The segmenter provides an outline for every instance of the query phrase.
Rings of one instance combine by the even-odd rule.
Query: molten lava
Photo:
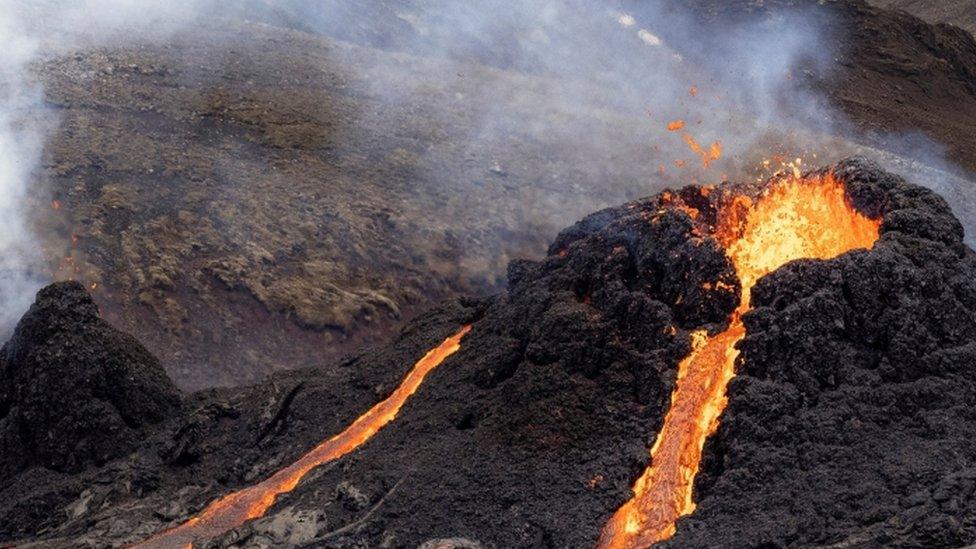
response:
[[[211,539],[250,520],[261,517],[274,503],[279,495],[293,490],[304,476],[314,468],[351,452],[367,441],[384,426],[395,418],[402,405],[419,387],[426,376],[446,359],[460,349],[461,340],[470,330],[471,326],[465,326],[419,360],[391,395],[361,416],[342,432],[322,443],[288,467],[279,471],[261,483],[230,494],[211,503],[202,513],[183,524],[158,535],[139,545],[145,547],[191,547],[196,540]]]
[[[691,134],[685,133],[683,139],[691,150],[693,152],[702,158],[703,166],[707,168],[711,162],[717,160],[721,157],[722,149],[721,143],[716,141],[706,151]]]
[[[734,365],[738,352],[735,345],[746,335],[741,316],[749,307],[751,289],[760,278],[790,261],[803,258],[829,259],[853,249],[872,247],[879,236],[880,223],[857,212],[847,201],[844,185],[829,175],[801,177],[790,175],[773,181],[756,200],[744,195],[734,196],[722,210],[714,236],[724,246],[742,285],[741,301],[726,331],[710,337],[703,331],[692,335],[693,351],[679,364],[676,387],[662,427],[650,452],[651,464],[633,486],[634,496],[615,513],[602,532],[598,547],[618,549],[644,548],[670,537],[675,533],[677,519],[694,511],[692,491],[706,438],[716,430],[719,418],[727,403],[726,388],[734,373]]]
[[[678,119],[680,120],[675,120],[668,123],[667,127],[668,131],[678,131],[682,130],[685,126],[685,121]]]

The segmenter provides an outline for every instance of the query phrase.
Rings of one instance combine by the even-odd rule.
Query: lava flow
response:
[[[741,318],[749,307],[751,289],[760,278],[790,261],[803,258],[829,259],[852,249],[872,247],[879,236],[880,223],[857,212],[848,202],[843,184],[829,175],[796,176],[790,174],[772,182],[757,199],[737,194],[720,213],[720,222],[714,236],[724,246],[742,285],[741,300],[726,331],[710,337],[703,331],[692,334],[693,351],[679,364],[676,387],[662,427],[650,452],[651,464],[633,486],[634,496],[616,512],[604,528],[598,546],[602,548],[625,549],[645,548],[674,535],[676,519],[695,511],[692,490],[706,438],[716,430],[719,418],[727,403],[726,388],[734,373],[734,365],[738,352],[736,345],[746,334]]]
[[[392,394],[358,418],[342,432],[322,443],[286,468],[279,471],[261,483],[227,495],[213,502],[200,514],[177,527],[166,531],[142,543],[139,547],[191,547],[195,540],[211,539],[250,520],[261,517],[274,503],[279,495],[293,490],[304,476],[314,468],[351,452],[367,441],[384,426],[395,418],[402,405],[419,387],[426,375],[459,349],[461,340],[472,328],[468,325],[436,347],[419,360]]]

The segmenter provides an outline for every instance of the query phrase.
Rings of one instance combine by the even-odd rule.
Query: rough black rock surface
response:
[[[481,314],[484,305],[478,300],[447,301],[434,312],[417,318],[387,345],[366,349],[333,366],[296,370],[269,377],[264,383],[249,388],[210,390],[185,396],[180,412],[146,430],[141,446],[102,466],[89,466],[76,473],[63,473],[36,463],[0,482],[0,542],[43,540],[43,547],[62,547],[126,545],[142,541],[168,525],[186,520],[223,493],[258,482],[294,460],[327,437],[342,430],[370,406],[388,395],[420,356]],[[314,517],[302,511],[294,521],[278,519],[295,544],[306,538]],[[13,455],[22,450],[19,445],[0,446],[0,454]]]
[[[282,543],[282,523],[295,523],[295,510],[322,509],[322,494],[333,494],[326,516],[350,528],[323,527],[303,542],[331,546],[413,546],[432,538],[459,536],[494,547],[591,547],[610,514],[630,496],[629,487],[647,463],[647,448],[660,425],[678,361],[684,355],[687,330],[705,326],[718,329],[738,300],[738,287],[720,250],[683,215],[659,199],[641,201],[595,214],[560,234],[542,263],[516,262],[510,269],[509,292],[491,303],[457,355],[432,375],[393,426],[340,464],[301,486],[267,518],[242,528],[220,542]],[[970,497],[976,450],[969,442],[976,433],[972,336],[976,335],[976,259],[962,243],[962,228],[940,197],[855,158],[833,168],[858,210],[883,221],[879,245],[828,261],[796,261],[764,279],[754,291],[756,310],[745,318],[748,330],[726,420],[710,444],[697,488],[700,511],[680,523],[674,547],[847,545],[958,546],[976,539],[969,526],[976,516]],[[700,291],[718,280],[733,284],[726,293]],[[691,187],[677,193],[686,201],[702,196]],[[696,205],[707,220],[715,213],[706,201]]]
[[[279,374],[252,388],[203,392],[186,397],[180,413],[148,430],[144,443],[128,454],[76,473],[37,458],[0,487],[0,539],[41,540],[52,546],[125,544],[140,541],[197,513],[217,496],[264,479],[346,425],[391,392],[414,361],[464,324],[474,324],[459,351],[432,372],[391,423],[355,452],[310,474],[293,492],[281,496],[265,516],[210,542],[214,546],[424,547],[592,547],[609,516],[630,497],[630,486],[645,467],[692,330],[720,331],[739,300],[739,286],[727,257],[708,233],[720,195],[690,188],[595,213],[560,234],[542,262],[515,261],[510,267],[508,292],[490,299],[452,301],[413,322],[389,345],[368,350],[338,365]],[[976,540],[976,314],[976,254],[962,243],[962,229],[940,197],[855,158],[832,168],[860,212],[883,221],[877,246],[826,261],[795,261],[759,281],[728,406],[717,434],[708,442],[696,489],[697,513],[680,521],[674,547],[901,546],[959,546]],[[73,310],[92,323],[94,308],[68,307],[46,317],[38,313],[56,306],[41,299],[22,325],[22,335],[64,325]],[[31,338],[37,356],[58,349],[58,339]],[[672,204],[674,196],[700,210],[697,222]],[[84,305],[79,288],[63,287],[41,293],[56,297],[67,288]],[[5,358],[24,343],[16,338],[5,349]],[[31,376],[3,387],[30,386]],[[124,353],[105,361],[133,360]]]
[[[140,443],[145,429],[173,414],[178,408],[180,395],[156,359],[132,337],[116,330],[99,318],[97,307],[83,287],[74,281],[54,284],[40,291],[34,304],[19,323],[12,337],[0,351],[0,481],[28,466],[42,466],[56,471],[71,473],[91,464],[102,464],[131,450]]]

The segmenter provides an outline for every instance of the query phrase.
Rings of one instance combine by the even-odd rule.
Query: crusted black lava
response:
[[[20,321],[11,339],[0,350],[0,488],[3,501],[0,506],[0,540],[40,529],[47,521],[63,521],[64,506],[84,488],[70,475],[89,467],[98,467],[137,448],[155,425],[176,413],[181,396],[156,359],[132,337],[118,331],[99,318],[97,307],[81,284],[66,282],[52,285],[40,291],[33,306]],[[63,479],[63,487],[52,479]],[[12,522],[21,526],[11,531]]]
[[[700,224],[713,213],[705,200],[698,223],[660,195],[594,214],[560,234],[543,261],[511,263],[508,292],[487,300],[452,301],[413,322],[390,345],[365,351],[338,365],[279,374],[252,388],[203,392],[185,398],[180,413],[149,430],[144,443],[104,465],[94,459],[76,474],[57,473],[38,460],[0,486],[0,539],[42,540],[52,545],[132,543],[189,518],[217,496],[261,480],[339,430],[392,390],[415,360],[465,323],[475,324],[459,351],[431,373],[393,422],[355,452],[314,472],[260,518],[210,543],[215,546],[434,547],[592,547],[609,516],[630,497],[630,485],[647,465],[648,452],[668,404],[679,360],[689,352],[689,332],[699,329],[721,330],[739,299],[739,284],[723,251]],[[939,197],[855,158],[832,168],[859,210],[883,221],[878,245],[831,260],[792,262],[758,283],[728,410],[709,444],[697,486],[698,512],[680,522],[673,546],[958,545],[976,540],[976,505],[969,499],[976,483],[975,413],[976,254],[962,244],[962,229]],[[49,323],[68,326],[75,313],[62,309]],[[19,450],[0,446],[3,460]],[[679,196],[705,196],[686,189]]]
[[[12,337],[0,351],[0,449],[0,482],[25,467],[39,465],[61,472],[76,472],[90,464],[101,464],[121,455],[138,444],[145,429],[177,411],[180,395],[156,359],[132,337],[116,330],[99,318],[97,307],[83,287],[74,281],[52,284],[38,293],[36,302],[21,320]]]

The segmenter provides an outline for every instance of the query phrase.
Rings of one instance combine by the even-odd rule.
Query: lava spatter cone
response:
[[[738,344],[746,334],[741,316],[749,311],[751,290],[758,280],[788,262],[800,259],[830,259],[852,250],[871,248],[879,236],[880,220],[872,220],[854,208],[843,184],[829,172],[800,175],[788,174],[773,178],[754,197],[739,190],[721,189],[714,225],[707,228],[723,246],[732,262],[741,285],[740,305],[731,316],[727,329],[712,337],[703,331],[696,334],[697,343],[690,354],[679,365],[677,382],[664,423],[651,450],[651,464],[634,485],[635,496],[618,510],[604,529],[599,546],[611,548],[642,548],[670,537],[675,533],[677,519],[694,511],[692,491],[706,438],[714,432],[727,403],[726,387],[734,375]],[[701,217],[694,204],[685,204],[678,196],[676,206],[686,210],[696,219]]]

